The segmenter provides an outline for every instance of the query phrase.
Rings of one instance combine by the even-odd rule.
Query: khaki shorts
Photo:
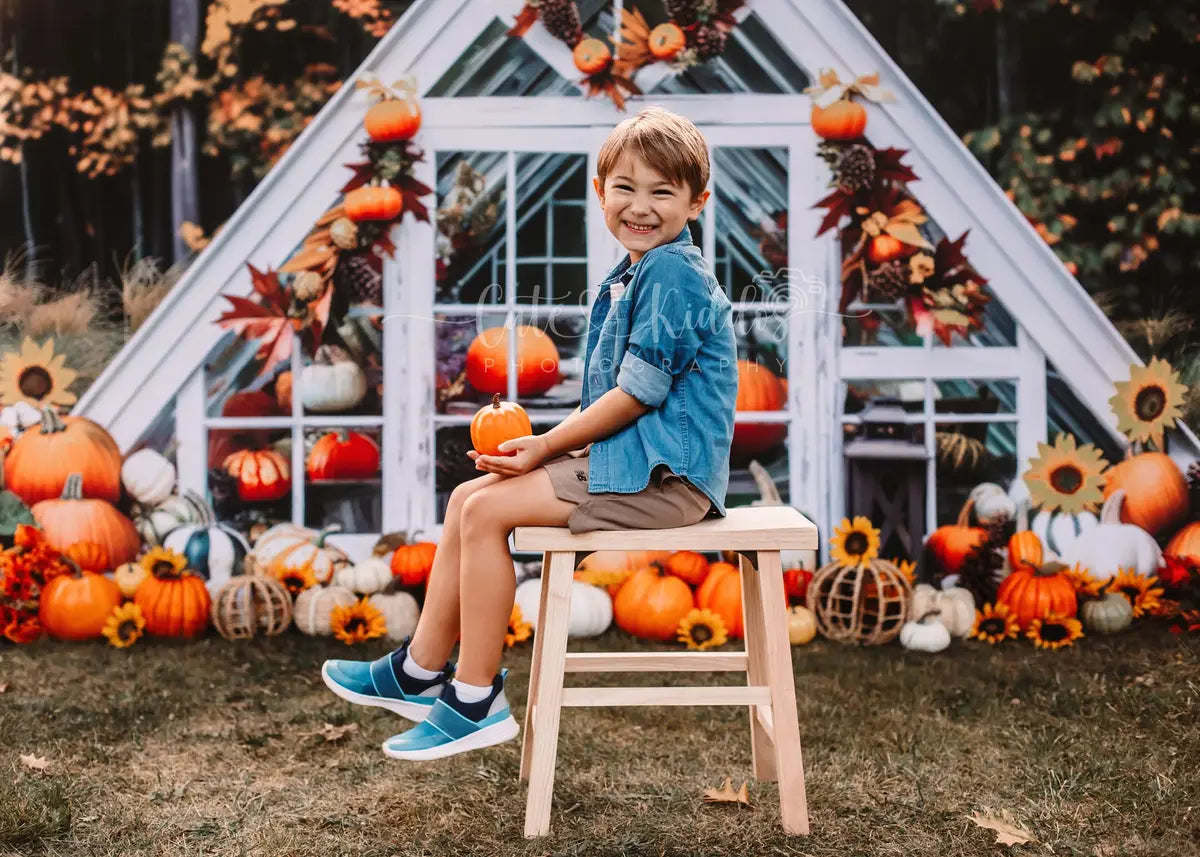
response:
[[[588,490],[588,458],[589,447],[557,456],[542,465],[551,479],[555,494],[559,499],[577,505],[568,520],[568,527],[573,534],[597,530],[674,528],[688,526],[702,520],[712,512],[712,503],[702,491],[663,465],[654,467],[647,487],[636,493],[609,492],[590,494]]]

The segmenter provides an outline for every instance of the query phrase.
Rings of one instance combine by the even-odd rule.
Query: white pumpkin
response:
[[[1131,569],[1141,576],[1148,577],[1156,575],[1164,563],[1161,549],[1152,535],[1136,525],[1123,523],[1120,518],[1121,506],[1125,497],[1125,489],[1118,489],[1111,494],[1102,507],[1099,524],[1087,532],[1085,536],[1076,540],[1062,556],[1062,561],[1069,566],[1079,565],[1086,569],[1099,581],[1106,581],[1124,569]]]
[[[41,418],[41,413],[38,408],[23,400],[0,409],[0,425],[8,428],[11,434],[15,437],[21,434],[24,430],[40,424]]]
[[[144,543],[149,547],[159,546],[168,533],[183,525],[199,523],[211,515],[206,502],[193,492],[186,490],[178,495],[170,495],[155,506],[138,506],[133,517],[133,522]]]
[[[923,616],[931,612],[936,612],[938,621],[955,637],[966,637],[970,632],[974,624],[976,607],[973,595],[966,589],[956,586],[939,590],[931,585],[922,583],[917,585],[913,591],[910,613],[915,616]]]
[[[378,556],[372,556],[354,565],[343,564],[334,571],[332,578],[333,585],[345,587],[356,593],[365,595],[378,592],[390,583],[392,579],[390,564],[386,559]]]
[[[203,518],[198,522],[180,526],[168,533],[163,539],[162,546],[176,551],[186,557],[188,569],[205,579],[210,595],[215,596],[227,581],[243,572],[245,558],[249,551],[249,545],[239,531],[213,520],[210,510],[206,509]]]
[[[572,581],[570,608],[568,624],[568,637],[575,638],[596,636],[608,629],[612,621],[612,600],[605,589],[578,581]],[[541,582],[540,578],[525,581],[516,587],[515,604],[520,608],[523,619],[536,630]]]
[[[936,614],[931,611],[923,616],[918,620],[905,622],[900,631],[899,638],[903,647],[909,650],[933,653],[942,651],[950,645],[951,639],[950,633],[942,622],[936,621]]]
[[[279,570],[307,566],[312,572],[318,583],[328,583],[336,569],[350,562],[349,557],[339,547],[325,543],[325,536],[339,528],[333,527],[320,531],[288,523],[281,523],[270,528],[257,539],[253,550],[247,560],[249,569],[274,576]]]
[[[128,493],[140,504],[154,506],[164,501],[170,496],[176,480],[176,467],[164,456],[152,448],[143,448],[129,455],[124,461],[121,468],[121,481]]]
[[[1034,517],[1029,527],[1038,537],[1046,552],[1046,560],[1064,557],[1078,539],[1098,526],[1099,520],[1095,514],[1085,511],[1073,515],[1059,511],[1049,512],[1042,510]]]
[[[351,409],[360,403],[367,393],[367,380],[364,370],[339,346],[325,345],[318,348],[314,356],[314,361],[303,369],[300,376],[301,396],[305,410],[322,413],[339,412]]]
[[[347,607],[354,604],[358,600],[354,593],[347,589],[335,586],[317,586],[308,588],[298,593],[293,606],[293,620],[297,628],[303,633],[309,635],[328,635],[332,633],[331,622],[332,611],[337,607]]]
[[[1016,504],[999,484],[988,482],[984,482],[975,486],[969,494],[969,499],[972,503],[975,514],[981,525],[1001,520],[1012,520],[1016,513]]]
[[[378,593],[370,595],[367,600],[383,614],[386,624],[386,636],[393,641],[400,641],[411,636],[415,630],[420,613],[415,597],[405,592],[395,593]]]

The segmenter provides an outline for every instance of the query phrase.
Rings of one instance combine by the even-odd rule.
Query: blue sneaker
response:
[[[504,670],[493,679],[492,691],[485,699],[470,703],[459,700],[451,683],[447,682],[425,720],[408,731],[390,738],[383,743],[383,753],[392,758],[414,761],[437,759],[502,743],[514,739],[519,733],[519,727],[512,715],[504,691],[504,680],[508,670]]]
[[[454,667],[449,661],[437,678],[427,680],[414,678],[403,671],[402,666],[410,641],[406,638],[399,649],[374,661],[326,660],[322,667],[322,678],[327,687],[338,697],[355,704],[385,708],[415,722],[424,720],[453,675]]]

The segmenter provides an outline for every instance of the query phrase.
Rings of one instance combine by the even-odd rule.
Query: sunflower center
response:
[[[155,562],[153,566],[152,571],[155,576],[167,576],[175,574],[175,566],[171,562],[159,560]]]
[[[1006,623],[1004,619],[999,617],[989,617],[980,622],[979,628],[982,633],[989,636],[1002,635],[1006,632]]]
[[[1130,602],[1131,604],[1135,604],[1139,596],[1142,594],[1140,589],[1135,586],[1128,586],[1126,587],[1121,587],[1118,591],[1122,593]]]
[[[1161,415],[1166,405],[1166,394],[1163,388],[1158,386],[1151,386],[1139,391],[1135,400],[1135,409],[1138,419],[1146,422],[1153,421]]]
[[[125,620],[118,625],[117,632],[118,638],[123,641],[133,639],[137,634],[137,626],[135,621],[131,620]]]
[[[866,535],[860,532],[856,531],[847,535],[844,543],[846,554],[859,555],[864,554],[868,546],[868,541]]]
[[[1049,481],[1054,490],[1061,494],[1073,494],[1081,488],[1083,483],[1083,475],[1078,467],[1073,465],[1064,465],[1056,468],[1050,475]]]
[[[346,633],[351,634],[365,633],[367,630],[367,623],[362,617],[354,616],[349,619],[345,624],[344,629]]]
[[[705,624],[699,623],[692,626],[690,634],[693,640],[697,643],[703,643],[712,639],[714,635],[711,628]]]
[[[1040,636],[1042,640],[1053,643],[1062,641],[1067,639],[1069,635],[1068,630],[1065,625],[1057,623],[1044,623],[1040,630]]]
[[[43,398],[53,390],[53,380],[49,372],[41,366],[34,365],[27,368],[20,374],[18,381],[18,387],[23,395],[38,400]]]

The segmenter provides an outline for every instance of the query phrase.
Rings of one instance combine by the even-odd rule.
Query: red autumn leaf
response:
[[[526,3],[516,17],[513,26],[507,31],[506,35],[513,37],[522,37],[532,26],[538,19],[538,12],[536,7]]]
[[[340,190],[340,193],[345,194],[359,187],[366,185],[373,177],[373,165],[369,162],[346,164],[342,165],[352,170],[354,174],[343,186]]]
[[[881,150],[876,150],[874,154],[875,158],[875,173],[877,178],[888,179],[901,183],[905,183],[918,180],[918,176],[906,165],[901,163],[901,158],[908,154],[907,150],[892,148]]]

